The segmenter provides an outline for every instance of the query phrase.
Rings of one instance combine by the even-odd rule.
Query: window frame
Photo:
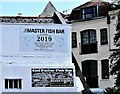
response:
[[[104,79],[109,79],[109,60],[108,59],[104,59],[102,60],[101,61],[101,78]],[[105,64],[106,63],[108,64]]]
[[[108,32],[107,28],[104,28],[100,29],[100,39],[101,45],[107,45],[108,43]]]
[[[6,90],[13,89],[22,89],[22,79],[4,79],[4,87]]]
[[[72,32],[72,48],[77,48],[77,33],[76,32]]]
[[[81,38],[81,54],[87,54],[98,53],[97,40],[96,30],[94,29],[87,29],[85,30],[80,32]]]
[[[82,8],[81,11],[81,19],[90,19],[96,17],[97,17],[97,6],[89,6],[91,7]],[[89,15],[89,16],[88,17],[88,15]]]

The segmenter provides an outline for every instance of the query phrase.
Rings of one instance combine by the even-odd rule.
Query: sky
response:
[[[91,1],[89,0],[19,0],[21,1],[17,0],[0,0],[0,16],[17,16],[19,12],[22,12],[22,15],[25,16],[36,16],[40,15],[46,6],[49,1],[51,1],[51,2],[57,10],[58,11],[64,13],[62,12],[66,10],[68,11],[64,14],[70,14],[73,8],[77,7],[81,5],[86,2]]]

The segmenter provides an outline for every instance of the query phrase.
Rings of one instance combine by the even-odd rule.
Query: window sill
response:
[[[81,55],[93,54],[97,54],[99,52],[96,52],[92,53],[78,53]]]
[[[109,45],[110,44],[106,44],[102,45],[100,43],[99,47],[108,47]]]
[[[18,89],[16,88],[12,89],[8,88],[9,89],[4,89],[4,91],[9,92],[15,92],[22,91],[22,89]]]
[[[110,81],[110,78],[106,79],[102,79],[99,81]]]
[[[100,44],[102,46],[107,45],[109,44]]]

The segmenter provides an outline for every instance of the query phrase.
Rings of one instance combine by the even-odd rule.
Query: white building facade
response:
[[[100,1],[91,1],[84,4],[78,7],[74,8],[70,16],[71,17],[70,20],[72,23],[72,44],[73,50],[72,48],[74,58],[76,59],[76,60],[72,62],[76,62],[82,71],[83,75],[85,78],[90,88],[101,88],[112,87],[114,86],[115,78],[114,76],[109,75],[110,69],[110,65],[109,58],[111,51],[115,49],[114,42],[113,38],[116,31],[116,20],[117,22],[116,16],[112,19],[111,20],[112,16],[110,15],[109,17],[107,8],[108,10],[109,3],[105,2],[98,0]],[[112,12],[111,12],[111,13],[115,14]]]
[[[0,75],[1,76],[0,83],[1,84],[0,89],[0,93],[7,94],[11,94],[16,93],[20,94],[24,92],[29,93],[31,94],[32,92],[37,93],[43,93],[43,92],[48,94],[52,92],[68,92],[68,94],[71,92],[77,93],[78,92],[77,87],[78,89],[79,87],[79,92],[84,89],[83,88],[79,79],[76,81],[76,77],[74,64],[72,63],[71,52],[71,25],[65,23],[65,22],[60,13],[55,9],[53,5],[49,2],[46,7],[42,14],[38,17],[31,17],[17,16],[0,17],[0,23],[1,21],[0,28],[0,47],[2,50],[0,56],[1,54],[0,63],[0,69],[2,69]],[[78,81],[80,86],[82,87],[78,86],[78,88],[77,85]]]

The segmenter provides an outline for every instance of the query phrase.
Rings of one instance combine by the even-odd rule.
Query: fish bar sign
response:
[[[69,47],[71,47],[68,44],[68,40],[70,29],[68,27],[58,26],[55,25],[54,27],[52,26],[31,26],[21,27],[20,30],[20,47],[22,51],[34,51],[49,52],[66,52],[68,48]]]

